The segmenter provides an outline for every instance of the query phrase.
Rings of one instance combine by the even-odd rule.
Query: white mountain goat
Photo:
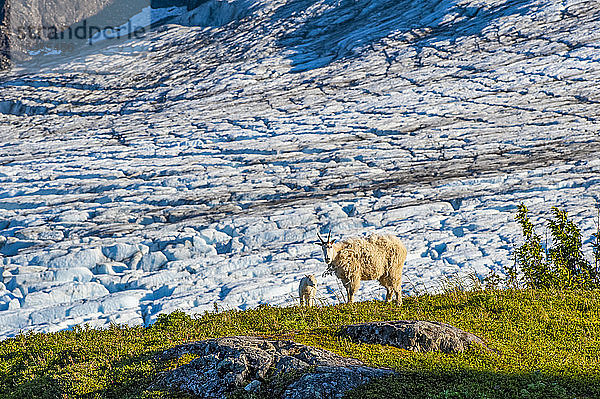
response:
[[[302,278],[299,285],[299,289],[300,305],[314,306],[317,288],[317,281],[314,275],[307,275]]]
[[[354,295],[359,288],[361,280],[377,280],[387,289],[386,302],[390,302],[395,294],[397,304],[402,304],[401,285],[403,268],[407,255],[407,249],[399,239],[391,235],[380,235],[374,234],[367,238],[350,238],[337,243],[330,239],[331,233],[330,231],[326,241],[317,233],[323,251],[327,269],[322,275],[334,274],[341,280],[347,292],[348,303],[352,303]]]

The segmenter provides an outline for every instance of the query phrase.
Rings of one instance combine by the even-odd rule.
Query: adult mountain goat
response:
[[[325,241],[317,232],[328,269],[322,275],[335,274],[342,282],[347,292],[348,303],[352,303],[354,295],[359,288],[361,280],[377,280],[387,289],[386,302],[391,301],[395,295],[397,304],[402,304],[401,286],[403,266],[407,256],[407,249],[399,239],[391,235],[380,235],[374,234],[367,238],[350,238],[337,243],[330,239],[331,231]]]

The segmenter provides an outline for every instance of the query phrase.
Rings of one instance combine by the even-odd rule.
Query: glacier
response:
[[[0,75],[0,339],[26,331],[58,331],[83,323],[102,328],[114,323],[148,326],[161,314],[179,309],[192,314],[219,309],[243,309],[264,304],[287,306],[298,303],[297,286],[304,274],[315,274],[319,281],[317,301],[325,305],[340,301],[340,286],[334,277],[320,277],[325,268],[315,234],[331,232],[337,238],[381,232],[399,235],[409,250],[403,287],[405,295],[439,291],[447,279],[470,274],[483,276],[513,264],[513,249],[520,241],[519,226],[513,221],[517,204],[525,202],[537,223],[543,223],[553,205],[567,209],[587,239],[596,229],[594,220],[600,195],[600,8],[595,0],[551,0],[209,0],[190,10],[183,7],[155,11],[163,21],[139,39],[98,41],[78,53],[49,53]],[[357,299],[382,299],[385,291],[377,282],[363,282]]]

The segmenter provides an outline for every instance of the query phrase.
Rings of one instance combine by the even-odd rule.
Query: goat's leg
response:
[[[402,305],[402,291],[400,286],[396,287],[394,287],[394,291],[396,296],[396,302],[398,305]]]
[[[394,287],[386,286],[386,297],[385,301],[389,303],[390,302],[392,301],[393,296],[395,292],[396,291],[392,288]]]
[[[351,279],[349,283],[347,288],[348,290],[348,303],[352,303],[354,295],[358,290],[360,286],[360,280],[358,279]]]

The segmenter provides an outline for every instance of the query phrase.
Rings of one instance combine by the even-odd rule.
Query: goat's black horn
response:
[[[318,231],[317,234],[317,235],[319,239],[321,242],[321,243],[325,243],[325,242],[320,235]]]

